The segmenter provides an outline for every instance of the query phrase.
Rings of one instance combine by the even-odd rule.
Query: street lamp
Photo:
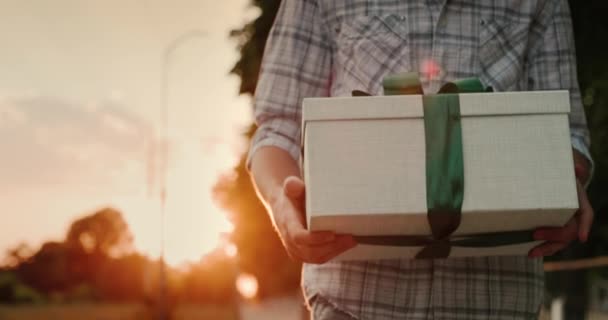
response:
[[[185,32],[178,36],[166,46],[163,52],[161,64],[160,108],[160,131],[161,139],[159,169],[160,201],[160,226],[161,230],[160,249],[160,268],[159,291],[159,320],[168,320],[169,316],[166,300],[167,296],[167,281],[165,259],[165,225],[167,190],[168,166],[168,145],[169,141],[168,130],[169,119],[168,106],[168,95],[169,69],[173,53],[182,45],[188,41],[198,38],[205,38],[208,34],[204,31],[196,29]]]

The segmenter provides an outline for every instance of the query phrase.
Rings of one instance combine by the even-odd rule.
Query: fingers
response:
[[[324,263],[328,261],[347,250],[357,245],[353,237],[349,235],[341,235],[336,237],[334,241],[316,246],[299,246],[298,249],[299,257],[303,262],[319,264]]]
[[[577,239],[578,225],[577,217],[576,215],[563,227],[539,228],[534,233],[534,240],[544,240],[545,242],[531,250],[528,255],[530,258],[534,258],[552,255],[568,246],[569,243]]]
[[[540,228],[535,231],[534,236],[535,240],[544,240],[546,242],[536,247],[529,252],[529,257],[538,257],[552,255],[568,246],[569,243],[577,239],[582,242],[587,241],[593,218],[594,213],[587,197],[584,189],[581,184],[577,180],[577,189],[579,200],[579,209],[572,219],[563,227],[553,228]]]
[[[349,235],[340,235],[342,236],[337,236],[336,240],[330,243],[315,247],[309,247],[303,250],[306,252],[308,250],[309,255],[307,256],[310,258],[308,262],[313,263],[324,263],[349,249],[350,249],[357,245],[357,244],[353,237]]]
[[[291,257],[302,262],[313,263],[323,263],[356,245],[354,238],[349,235],[338,235],[329,231],[322,231],[312,232],[305,229],[302,224],[297,221],[293,220],[287,226],[286,245]]]
[[[582,242],[587,242],[589,233],[593,221],[594,213],[585,191],[581,183],[577,181],[577,187],[579,203],[579,209],[578,216],[579,214],[578,225],[578,239]]]
[[[584,243],[588,238],[589,231],[591,227],[594,213],[584,190],[581,184],[577,181],[577,188],[579,200],[579,209],[564,227],[558,227],[540,228],[535,231],[534,236],[535,240],[540,240],[556,242],[568,243],[577,239]]]
[[[568,243],[558,242],[546,242],[536,247],[531,250],[530,251],[528,255],[531,258],[535,258],[545,256],[550,256],[563,249],[568,245]]]
[[[301,230],[296,230],[292,237],[295,244],[302,246],[316,245],[320,245],[332,242],[335,240],[335,235],[333,232],[325,231],[314,232],[310,232],[302,228]]]
[[[295,176],[290,176],[284,180],[283,187],[284,192],[287,197],[293,200],[300,200],[304,198],[305,190],[304,182],[299,178]]]
[[[356,246],[357,244],[353,237],[349,235],[341,235],[335,237],[333,241],[328,242],[318,245],[298,245],[291,243],[287,245],[287,250],[291,258],[298,261],[307,263],[320,264],[324,263],[344,252]]]
[[[305,187],[304,183],[299,177],[291,176],[285,179],[283,186],[283,191],[287,201],[280,201],[281,205],[276,211],[280,213],[282,223],[278,224],[284,243],[289,255],[296,260],[309,263],[324,263],[345,251],[355,246],[356,242],[352,236],[348,235],[337,235],[333,232],[327,231],[321,231],[311,232],[304,227],[304,209]]]
[[[534,239],[547,241],[556,242],[568,243],[577,239],[578,226],[577,217],[575,216],[563,227],[553,227],[541,228],[537,229],[534,233]]]

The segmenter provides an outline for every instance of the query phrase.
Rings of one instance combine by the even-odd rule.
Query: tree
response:
[[[215,250],[203,257],[199,263],[191,264],[185,272],[181,275],[179,284],[174,286],[178,288],[179,301],[187,303],[198,303],[203,302],[213,304],[234,304],[237,300],[237,294],[235,286],[237,271],[233,260],[224,253],[223,250]]]
[[[69,248],[62,243],[56,242],[47,242],[29,259],[17,267],[16,272],[20,280],[26,284],[44,293],[57,292],[65,291],[77,283],[81,279],[74,279],[70,273]]]
[[[110,276],[106,271],[112,266],[111,262],[116,259],[116,263],[122,262],[118,257],[132,250],[132,237],[127,225],[119,211],[109,208],[105,208],[74,221],[68,231],[64,242],[45,242],[40,249],[32,255],[27,257],[22,255],[24,249],[17,248],[13,255],[17,255],[21,262],[15,266],[15,271],[21,281],[30,286],[47,294],[57,293],[67,296],[74,292],[75,288],[84,284],[92,286],[99,284],[98,275]],[[134,277],[122,285],[132,287],[138,285],[134,281],[140,280],[141,277]],[[126,268],[127,264],[123,264],[126,269],[120,272],[127,274],[130,269]],[[115,277],[121,276],[118,272]],[[75,293],[82,296],[81,292]]]
[[[65,242],[68,246],[80,249],[89,254],[99,254],[107,256],[117,256],[132,251],[133,239],[127,224],[122,217],[120,212],[111,208],[104,208],[92,214],[79,219],[73,222],[68,231]]]
[[[133,301],[143,301],[146,297],[144,282],[144,273],[146,266],[157,266],[145,257],[138,254],[131,254],[111,259],[107,259],[98,267],[91,284],[98,298],[104,301],[120,302]]]
[[[238,261],[240,269],[245,272],[253,274],[258,280],[259,284],[258,296],[262,297],[294,290],[299,286],[300,265],[289,259],[272,225],[264,207],[258,199],[247,172],[245,165],[245,158],[242,158],[234,172],[221,178],[214,188],[216,198],[221,205],[229,211],[229,218],[235,226],[230,239],[238,248]]]
[[[226,174],[220,178],[214,189],[215,198],[229,213],[229,218],[235,226],[231,239],[238,248],[240,269],[245,272],[252,273],[259,281],[258,297],[263,297],[297,289],[299,283],[300,269],[301,265],[289,259],[271,223],[264,207],[257,198],[246,168],[245,155],[231,173]],[[241,56],[230,72],[241,77],[240,93],[253,95],[257,83],[264,46],[277,12],[280,0],[253,0],[252,5],[260,9],[260,15],[240,29],[231,31],[230,36],[237,41],[237,46]],[[246,138],[250,138],[255,130],[253,124],[245,134]]]
[[[252,0],[252,5],[260,9],[260,15],[240,29],[231,31],[230,36],[237,41],[240,57],[230,72],[240,77],[241,82],[240,87],[240,93],[253,95],[256,87],[263,53],[266,41],[280,4],[280,0]]]
[[[17,276],[12,271],[0,271],[0,304],[5,303],[15,304],[16,303],[39,303],[44,301],[42,295],[32,288],[27,286],[20,282]]]
[[[600,0],[584,1],[578,1],[570,0],[576,42],[577,56],[578,77],[581,88],[591,136],[591,149],[595,164],[595,170],[593,179],[589,189],[590,198],[596,210],[605,210],[608,206],[608,197],[606,197],[606,186],[608,182],[608,135],[608,64],[605,53],[608,48],[608,44],[605,40],[605,35],[608,31],[608,23],[604,16],[608,7],[608,3]],[[604,219],[603,215],[597,218]]]
[[[8,250],[6,254],[3,264],[8,267],[14,267],[26,261],[33,255],[34,251],[27,243],[19,243],[18,245]]]

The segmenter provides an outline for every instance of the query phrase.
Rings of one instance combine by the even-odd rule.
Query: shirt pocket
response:
[[[364,90],[374,95],[381,94],[382,77],[388,73],[408,71],[410,59],[406,18],[395,14],[384,14],[382,15],[358,16],[350,19],[346,18],[341,24],[336,39],[337,48],[335,61],[337,65],[336,74],[336,85],[343,87],[340,91],[349,92],[354,89]]]
[[[527,81],[526,68],[526,59],[528,44],[529,24],[524,22],[512,21],[482,20],[479,36],[479,58],[481,70],[480,78],[486,85],[491,86],[497,91],[514,91],[523,90],[526,86]]]

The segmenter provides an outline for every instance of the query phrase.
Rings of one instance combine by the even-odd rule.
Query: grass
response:
[[[156,319],[156,316],[142,305],[132,304],[69,304],[71,305],[5,306],[0,306],[0,320],[78,320],[82,319],[93,320],[141,320]],[[213,306],[185,305],[180,307],[176,310],[172,320],[206,319],[229,320],[239,319],[236,310],[227,306],[223,307]]]

